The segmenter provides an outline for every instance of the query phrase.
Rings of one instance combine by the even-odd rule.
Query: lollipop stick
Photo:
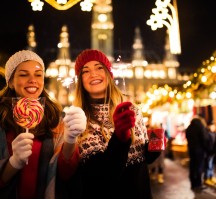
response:
[[[26,133],[29,133],[29,128],[26,128]],[[28,159],[26,162],[26,165],[28,165]]]

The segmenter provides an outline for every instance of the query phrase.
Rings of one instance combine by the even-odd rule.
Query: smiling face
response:
[[[104,66],[99,62],[97,61],[89,61],[91,62],[87,62],[83,67],[81,73],[83,85],[85,89],[89,94],[92,98],[96,99],[105,97],[105,94],[108,83]]]
[[[9,82],[9,86],[10,88],[15,90],[17,96],[20,97],[28,97],[37,99],[39,97],[43,90],[44,86],[44,73],[43,69],[39,63],[35,61],[29,60],[31,61],[26,61],[19,64],[16,69],[14,73]]]

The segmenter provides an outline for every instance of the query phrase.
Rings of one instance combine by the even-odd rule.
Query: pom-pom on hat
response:
[[[108,59],[105,54],[98,50],[90,49],[85,49],[87,50],[83,50],[77,57],[75,63],[75,74],[78,75],[81,71],[82,68],[87,62],[92,61],[98,61],[103,64],[107,68],[110,73],[110,74],[113,79],[113,73],[111,71],[111,63]]]
[[[25,61],[29,61],[30,60],[38,62],[42,67],[44,71],[45,70],[44,63],[42,59],[34,52],[29,50],[22,50],[17,52],[10,57],[6,63],[5,68],[5,77],[7,85],[8,85],[9,79],[10,81],[11,76],[19,64]]]

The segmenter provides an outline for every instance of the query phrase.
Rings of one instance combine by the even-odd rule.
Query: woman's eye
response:
[[[98,67],[98,69],[103,69],[103,66],[99,66],[101,67]]]
[[[88,71],[82,71],[82,74],[90,72]]]
[[[98,65],[96,69],[97,70],[101,70],[105,68],[101,65]]]

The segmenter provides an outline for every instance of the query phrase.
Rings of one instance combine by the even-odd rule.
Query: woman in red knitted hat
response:
[[[148,146],[147,141],[148,138],[146,128],[143,122],[142,115],[139,109],[130,102],[124,100],[124,96],[115,84],[113,80],[113,75],[111,69],[111,64],[105,54],[100,51],[92,49],[88,49],[81,52],[78,56],[75,63],[75,72],[78,78],[75,95],[74,105],[82,108],[87,116],[87,126],[86,131],[79,136],[78,140],[81,162],[80,162],[78,175],[81,179],[83,194],[83,198],[119,198],[152,199],[151,194],[149,176],[147,167],[147,163],[151,163],[159,156],[160,152],[149,152],[146,150]]]

